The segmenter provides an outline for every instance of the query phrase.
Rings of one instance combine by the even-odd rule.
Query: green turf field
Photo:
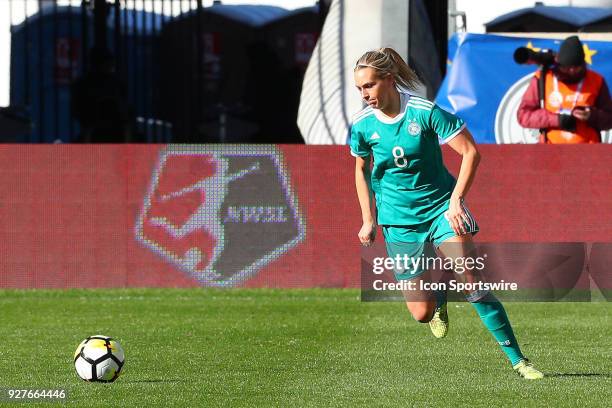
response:
[[[358,290],[319,289],[305,290],[282,290],[140,289],[124,290],[0,291],[0,315],[2,320],[0,388],[67,388],[69,406],[142,407],[167,406],[196,407],[223,406],[343,407],[370,406],[424,407],[429,406],[518,407],[535,406],[568,407],[606,406],[612,399],[612,347],[609,303],[505,303],[523,350],[549,377],[535,383],[517,378],[468,303],[450,304],[451,331],[446,339],[434,340],[427,326],[413,321],[402,303],[361,303]],[[127,353],[123,375],[113,384],[86,383],[77,378],[72,363],[73,352],[82,339],[94,333],[117,337]]]

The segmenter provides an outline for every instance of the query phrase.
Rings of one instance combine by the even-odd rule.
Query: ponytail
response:
[[[375,69],[381,78],[391,74],[400,88],[410,91],[416,91],[419,87],[421,83],[417,75],[396,51],[391,48],[385,47],[377,50],[369,51],[362,55],[358,60],[355,66],[355,71],[362,68],[367,67]]]

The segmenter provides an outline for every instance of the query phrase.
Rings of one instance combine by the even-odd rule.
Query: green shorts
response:
[[[399,269],[395,268],[394,273],[396,280],[409,280],[415,278],[424,273],[427,269],[422,267],[424,261],[416,262],[419,258],[424,259],[436,256],[435,249],[448,239],[457,236],[446,218],[448,207],[448,202],[440,215],[430,221],[415,225],[381,225],[385,241],[388,257],[393,258],[399,257],[405,259],[405,255],[414,261],[402,263],[408,268]],[[479,230],[478,225],[466,206],[462,204],[469,219],[464,223],[466,232],[475,235]]]

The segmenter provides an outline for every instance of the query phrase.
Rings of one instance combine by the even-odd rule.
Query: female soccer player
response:
[[[455,258],[468,255],[472,245],[472,236],[478,232],[478,226],[463,201],[473,181],[480,156],[472,136],[461,119],[443,110],[430,101],[410,94],[419,84],[418,78],[397,52],[390,48],[383,49],[367,52],[357,61],[354,71],[355,84],[367,106],[354,117],[351,129],[351,154],[356,157],[356,187],[363,220],[358,236],[363,245],[369,245],[375,240],[376,222],[373,214],[371,191],[376,199],[377,223],[381,225],[389,257],[406,254],[411,257],[422,256],[427,243],[433,244],[443,258]],[[466,297],[496,340],[518,374],[525,379],[539,379],[544,377],[522,354],[503,306],[492,293],[485,291],[466,292]],[[405,301],[413,317],[420,322],[428,322],[435,337],[444,337],[448,330],[446,291],[414,293]],[[447,143],[463,158],[457,180],[448,172],[443,163],[439,143]],[[395,270],[396,280],[411,279],[426,281],[431,278],[430,272],[423,269]],[[468,273],[462,277],[469,280],[474,278]],[[370,157],[375,163],[370,171]]]

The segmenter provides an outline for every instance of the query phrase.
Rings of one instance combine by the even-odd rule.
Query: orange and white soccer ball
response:
[[[82,380],[93,382],[112,382],[117,379],[123,367],[125,360],[125,356],[124,351],[118,341],[110,337],[99,335],[95,335],[87,338],[80,343],[75,352],[74,357],[74,363],[77,374]]]

